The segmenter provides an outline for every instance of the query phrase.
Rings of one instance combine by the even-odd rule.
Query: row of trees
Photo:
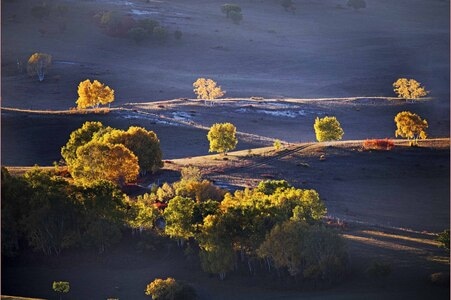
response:
[[[104,126],[101,122],[85,122],[82,127],[72,132],[66,145],[62,147],[61,154],[67,165],[69,172],[75,181],[82,185],[87,185],[100,179],[111,181],[117,184],[122,185],[126,183],[135,181],[139,173],[144,174],[148,172],[155,172],[163,166],[161,149],[159,140],[156,134],[141,127],[132,126],[126,131]]]
[[[411,145],[418,145],[418,139],[426,139],[427,137],[426,129],[428,128],[428,124],[427,120],[423,120],[419,115],[408,111],[404,111],[397,114],[394,119],[397,128],[395,132],[395,136],[409,139]],[[207,135],[210,145],[209,152],[218,152],[224,154],[231,150],[235,149],[238,142],[236,135],[236,127],[230,123],[217,123],[211,127]],[[340,123],[336,117],[331,117],[327,116],[322,118],[317,117],[313,125],[317,141],[321,142],[341,140],[344,134],[343,130]],[[280,148],[280,141],[276,140],[274,144],[276,149]]]

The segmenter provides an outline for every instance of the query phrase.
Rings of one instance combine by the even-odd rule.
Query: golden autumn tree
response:
[[[135,181],[139,173],[138,158],[127,148],[121,144],[115,144],[103,143],[96,141],[92,141],[76,149],[77,157],[71,169],[71,174],[75,181],[82,185],[87,186],[99,180],[105,180],[113,182],[120,185]]]
[[[33,53],[28,60],[27,65],[27,73],[31,76],[37,75],[39,80],[39,81],[43,81],[46,73],[52,62],[52,56],[48,54],[44,53]]]
[[[114,101],[114,90],[102,83],[96,80],[92,82],[88,79],[79,83],[78,89],[78,93],[79,97],[76,102],[78,108],[83,109],[89,107],[97,107],[101,104],[104,105],[109,104]]]
[[[400,78],[395,82],[393,83],[394,91],[398,96],[399,98],[410,99],[418,99],[418,98],[426,96],[428,93],[423,86],[420,85],[422,84],[414,79]]]
[[[398,136],[406,138],[410,140],[410,146],[418,145],[418,139],[426,139],[427,137],[426,129],[428,128],[428,124],[427,120],[423,120],[420,116],[414,113],[408,111],[404,111],[397,114],[394,119],[395,123],[396,123],[397,129],[395,132],[395,136],[398,137]]]
[[[235,149],[236,145],[237,145],[238,141],[236,137],[236,128],[233,124],[229,123],[215,123],[210,129],[207,135],[207,137],[210,143],[209,152],[219,152],[224,154],[229,151]]]
[[[212,100],[222,97],[226,92],[221,89],[221,86],[218,86],[216,82],[211,79],[202,78],[198,78],[193,84],[194,89],[194,93],[197,95],[197,99]]]

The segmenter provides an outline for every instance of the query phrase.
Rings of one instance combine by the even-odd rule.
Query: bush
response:
[[[368,140],[368,139],[364,141],[362,146],[364,150],[392,150],[395,146],[393,141],[388,139],[374,139]]]
[[[182,37],[182,31],[178,30],[174,31],[174,37],[176,40],[180,40]]]
[[[153,35],[156,39],[160,41],[164,41],[166,40],[168,36],[168,32],[167,32],[166,28],[165,28],[161,26],[158,26],[153,29]]]
[[[229,14],[230,19],[236,24],[238,24],[242,21],[243,17],[241,13],[242,12],[231,11]]]
[[[187,300],[196,299],[196,293],[194,289],[190,285],[177,281],[173,278],[170,277],[164,280],[157,278],[152,282],[147,285],[145,292],[146,295],[151,296],[155,300]]]
[[[153,34],[154,29],[159,26],[160,26],[159,22],[155,20],[149,19],[143,19],[138,22],[139,26],[140,27],[147,31],[147,33],[152,34]]]
[[[439,241],[441,243],[440,247],[447,249],[449,252],[450,248],[450,231],[451,230],[447,229],[442,232],[438,234],[437,241]]]
[[[135,41],[136,43],[140,43],[141,42],[146,38],[147,34],[146,30],[140,27],[135,27],[131,29],[130,29],[128,33],[128,37]]]
[[[34,18],[41,20],[45,18],[49,17],[50,13],[50,7],[46,5],[38,5],[31,8],[31,13]]]
[[[450,275],[449,273],[441,272],[437,272],[439,273],[434,273],[429,276],[429,280],[432,284],[442,286],[450,286]]]
[[[378,261],[374,262],[366,269],[366,273],[371,277],[376,278],[380,278],[387,277],[392,271],[391,265],[387,263],[383,262],[376,262]]]

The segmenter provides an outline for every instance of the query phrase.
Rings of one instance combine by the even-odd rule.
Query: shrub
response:
[[[164,280],[157,278],[152,282],[147,285],[145,292],[146,295],[151,296],[155,300],[187,300],[196,299],[196,293],[194,289],[190,285],[177,281],[173,278],[170,277]]]
[[[140,27],[146,30],[148,34],[153,34],[154,29],[159,26],[160,26],[159,22],[155,20],[149,19],[143,19],[138,22],[139,27]]]
[[[366,4],[365,0],[348,0],[347,5],[349,7],[351,7],[357,10],[361,8],[366,8]]]
[[[451,230],[447,229],[442,232],[438,234],[437,241],[439,241],[441,243],[440,247],[447,249],[449,252],[450,248],[450,231]]]
[[[31,13],[34,18],[41,20],[48,17],[50,14],[50,7],[46,5],[38,5],[31,8]]]
[[[240,13],[241,13],[241,7],[239,5],[233,4],[225,4],[221,6],[221,10],[224,14],[225,13],[227,18],[232,17],[230,16],[231,12]]]
[[[280,140],[276,139],[273,144],[273,146],[276,151],[280,150],[280,149],[282,145]]]
[[[128,37],[135,41],[136,43],[140,43],[141,42],[146,38],[147,34],[146,30],[140,27],[133,27],[135,28],[131,28],[128,32]]]
[[[436,272],[438,273],[434,273],[429,276],[429,280],[432,284],[442,286],[448,286],[449,288],[450,282],[450,277],[449,273],[441,272]]]
[[[392,150],[394,147],[395,146],[393,141],[388,139],[372,139],[370,140],[368,139],[364,141],[362,146],[364,150]]]
[[[391,273],[392,269],[390,264],[384,262],[380,262],[376,261],[377,262],[373,262],[366,270],[366,273],[370,276],[374,278],[381,278],[386,277]]]
[[[230,19],[236,24],[238,24],[242,21],[243,17],[241,13],[242,12],[231,11],[229,14]]]
[[[166,28],[165,28],[161,26],[158,26],[153,29],[153,35],[156,39],[160,41],[164,41],[166,40],[168,36],[168,32],[167,32]]]
[[[182,37],[182,31],[178,30],[174,31],[174,37],[176,40],[180,40]]]

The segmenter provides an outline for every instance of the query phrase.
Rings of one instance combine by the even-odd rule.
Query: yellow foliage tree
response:
[[[76,102],[78,108],[83,109],[89,107],[98,107],[100,104],[105,105],[110,103],[114,101],[114,90],[100,82],[96,80],[92,82],[88,79],[79,83],[78,89],[78,93],[79,97]]]
[[[27,73],[31,76],[37,75],[39,80],[39,81],[43,81],[46,73],[51,64],[52,60],[52,56],[48,54],[42,53],[35,53],[30,56],[30,57],[27,63]]]
[[[221,89],[221,86],[217,86],[217,83],[211,79],[199,78],[193,83],[194,91],[194,92],[197,96],[197,99],[212,100],[222,97],[226,92]]]
[[[426,96],[428,94],[428,90],[427,92],[424,87],[422,87],[420,82],[419,82],[414,79],[400,78],[395,82],[393,83],[394,91],[397,94],[399,98],[410,99],[418,99],[418,98]]]
[[[108,143],[103,143],[96,141],[92,141],[76,149],[77,158],[73,165],[71,174],[75,181],[82,185],[87,186],[98,180],[107,180],[122,185],[126,183],[135,181],[139,173],[138,158],[127,148],[121,144],[117,144],[113,145]]]
[[[396,137],[400,136],[411,140],[410,145],[418,145],[418,139],[427,139],[427,134],[425,130],[428,128],[428,124],[427,120],[423,120],[420,116],[414,113],[408,111],[404,111],[397,114],[394,119],[395,122],[398,129],[394,132]]]
[[[208,141],[209,139],[210,145],[209,152],[219,152],[224,154],[228,151],[233,150],[236,146],[238,142],[236,135],[236,128],[233,124],[229,123],[215,123],[210,129],[207,135]]]

